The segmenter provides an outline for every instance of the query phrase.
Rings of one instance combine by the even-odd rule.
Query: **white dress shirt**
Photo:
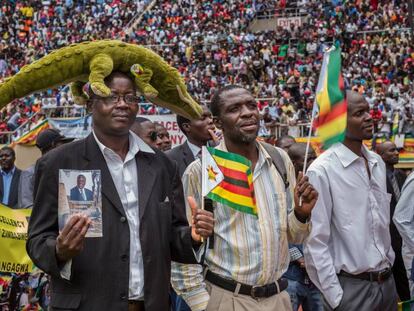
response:
[[[187,139],[187,143],[190,149],[191,150],[194,157],[196,159],[198,158],[200,151],[201,153],[201,148],[194,144],[193,144],[188,140]]]
[[[349,273],[354,274],[370,271],[378,271],[392,266],[394,259],[389,229],[390,219],[390,205],[391,195],[386,192],[386,166],[380,157],[363,146],[361,151],[368,162],[370,176],[368,174],[364,158],[355,154],[343,144],[339,143],[333,146],[314,161],[307,172],[310,182],[319,193],[319,198],[312,212],[311,221],[312,230],[305,244],[304,252],[307,271],[312,282],[320,289],[330,306],[334,308],[340,304],[343,294],[337,275],[342,270]]]
[[[129,299],[134,300],[143,300],[144,276],[142,253],[139,235],[139,218],[138,183],[137,169],[135,155],[141,150],[145,152],[155,153],[142,139],[130,131],[129,140],[129,149],[124,161],[112,150],[101,143],[93,132],[94,137],[103,155],[122,203],[128,221],[130,232],[130,250],[129,295]]]
[[[407,246],[409,248],[410,252],[414,252],[414,187],[414,172],[412,172],[404,183],[401,193],[401,196],[395,209],[393,220],[404,242]]]

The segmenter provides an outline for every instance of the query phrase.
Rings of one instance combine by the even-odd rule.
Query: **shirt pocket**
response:
[[[378,210],[377,209],[379,219],[381,220],[381,225],[386,229],[389,225],[391,220],[390,219],[390,206],[392,195],[382,191],[376,190],[373,192],[376,199]]]

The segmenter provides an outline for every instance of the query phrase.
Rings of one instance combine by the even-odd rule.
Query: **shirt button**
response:
[[[125,255],[125,254],[121,256],[121,260],[125,262],[128,258],[128,255]]]
[[[120,219],[120,220],[122,223],[126,222],[126,217],[123,217],[123,215]]]

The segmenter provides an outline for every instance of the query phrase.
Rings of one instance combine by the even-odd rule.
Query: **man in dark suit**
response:
[[[92,201],[93,199],[93,192],[85,187],[86,181],[86,177],[81,174],[77,176],[77,186],[73,187],[70,191],[70,200],[77,201]]]
[[[151,148],[129,130],[136,117],[139,99],[136,94],[135,84],[129,76],[115,71],[104,80],[112,93],[107,99],[91,94],[87,106],[91,111],[94,125],[93,132],[85,139],[61,146],[53,150],[39,160],[35,180],[35,200],[28,231],[27,252],[37,266],[51,275],[51,293],[50,310],[98,311],[102,310],[155,311],[169,309],[169,295],[171,260],[195,263],[195,251],[203,249],[198,241],[211,235],[213,228],[213,214],[198,209],[193,205],[193,227],[189,227],[186,219],[182,186],[176,166],[162,153]],[[73,215],[60,233],[58,229],[58,195],[59,169],[86,170],[101,170],[102,188],[103,238],[84,238],[91,221],[84,215]]]
[[[394,167],[399,161],[399,153],[395,144],[390,141],[386,141],[386,142],[379,144],[376,148],[377,153],[381,156],[386,165],[386,170],[387,192],[391,194],[390,213],[390,231],[392,247],[395,253],[395,259],[393,267],[393,273],[395,280],[398,295],[401,301],[410,300],[410,294],[409,285],[402,255],[402,239],[392,219],[394,214],[395,208],[398,202],[401,193],[400,192],[407,176],[401,171],[394,168]]]
[[[212,135],[215,127],[214,126],[212,114],[206,106],[203,106],[203,114],[199,119],[190,120],[179,115],[177,115],[177,123],[181,131],[183,132],[187,139],[183,144],[177,146],[166,152],[168,158],[177,163],[180,176],[181,178],[188,165],[194,161],[196,157],[201,156],[201,147],[207,145],[208,141],[212,139]],[[185,301],[172,290],[171,292],[173,308],[174,311],[188,311],[191,309],[186,305]]]
[[[13,149],[5,145],[0,151],[0,165],[1,169],[0,171],[1,175],[0,184],[0,202],[4,205],[14,208],[17,208],[18,202],[18,195],[19,189],[18,189],[21,170],[17,168],[14,164],[16,158],[15,153]]]
[[[197,158],[197,156],[201,156],[201,147],[207,145],[208,141],[212,139],[212,135],[214,135],[214,129],[215,129],[211,112],[209,110],[206,106],[203,106],[203,113],[201,117],[194,120],[189,120],[181,116],[177,115],[177,123],[180,129],[187,138],[187,141],[180,145],[166,152],[166,155],[172,160],[176,161],[179,171],[181,177],[187,167],[187,166]]]

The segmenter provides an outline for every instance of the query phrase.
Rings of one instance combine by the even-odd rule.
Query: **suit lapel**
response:
[[[185,165],[185,167],[189,166],[195,159],[191,150],[186,141],[182,146],[183,156],[184,161]]]
[[[9,204],[14,207],[16,204],[17,206],[18,196],[18,189],[21,171],[20,170],[16,168],[14,173],[12,179],[10,187]]]
[[[125,216],[125,212],[124,210],[118,193],[107,165],[102,153],[92,134],[90,134],[85,141],[85,161],[83,169],[88,170],[94,170],[99,169],[101,172],[102,194],[108,199],[121,214]]]
[[[140,222],[142,218],[147,207],[149,198],[153,189],[154,189],[154,185],[156,178],[155,169],[152,165],[151,160],[148,153],[143,152],[139,151],[136,157],[138,181],[139,213]]]

